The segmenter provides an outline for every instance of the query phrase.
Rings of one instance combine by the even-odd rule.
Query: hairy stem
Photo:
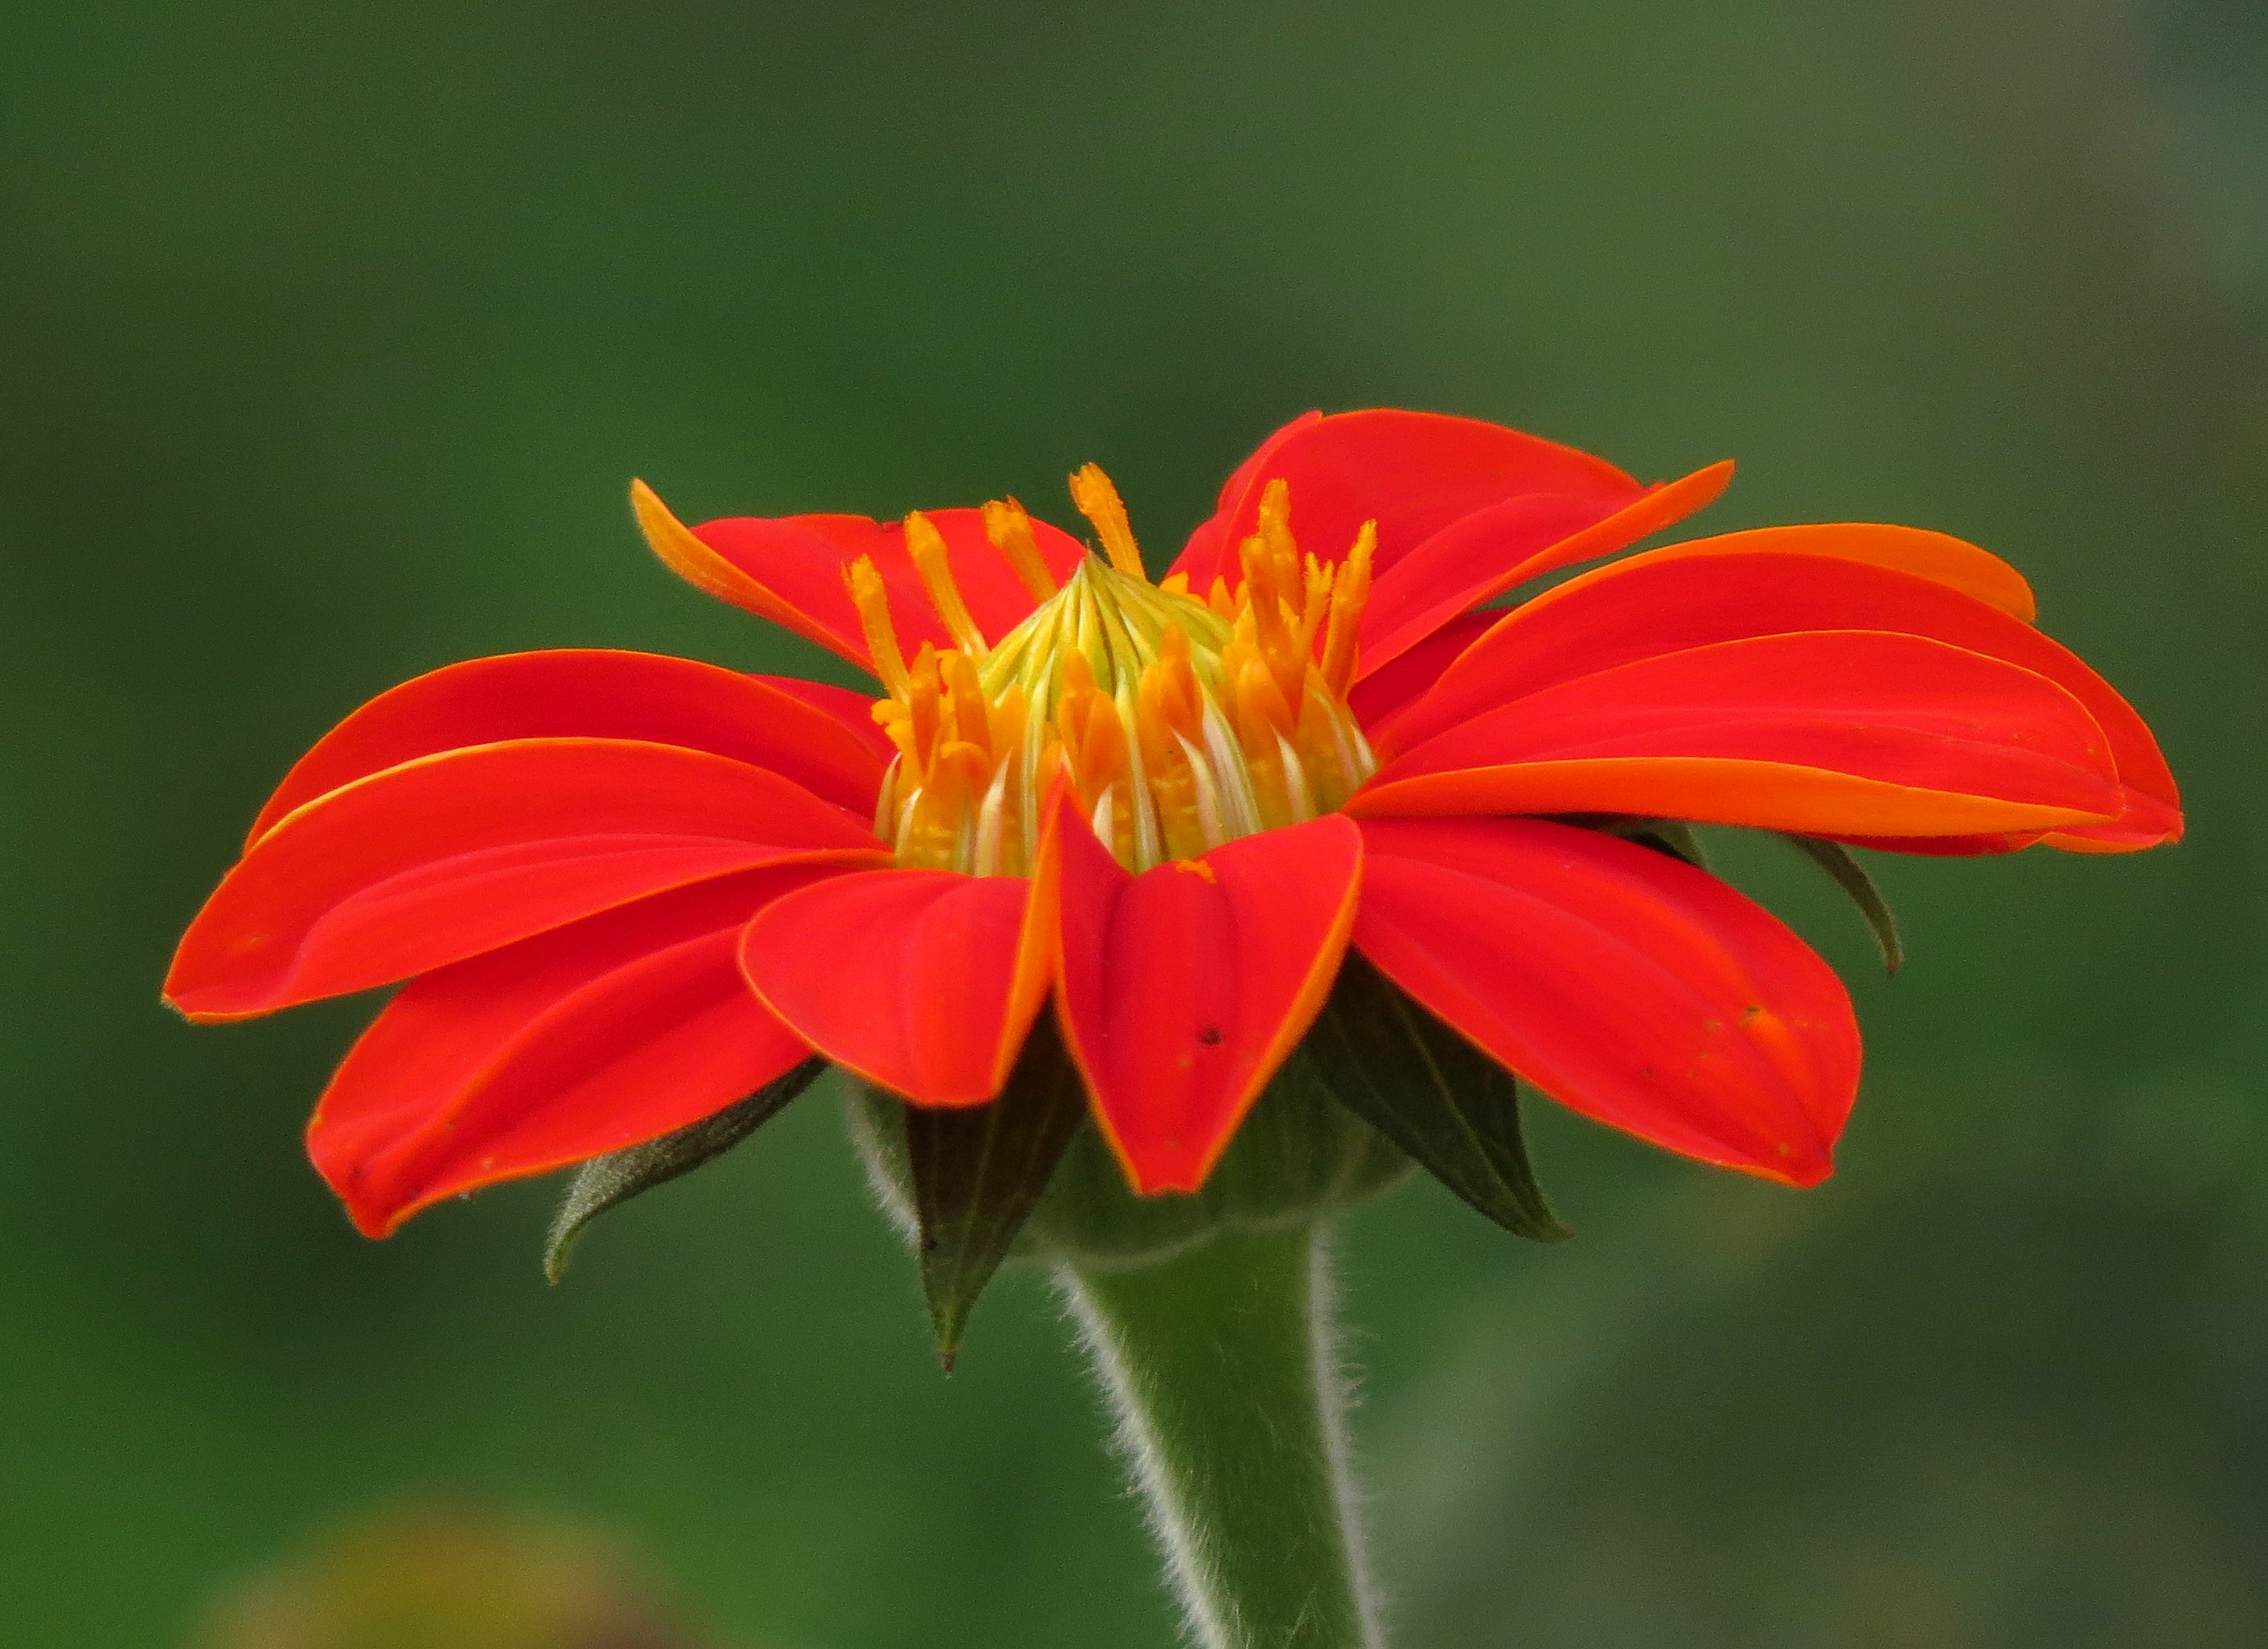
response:
[[[1119,1421],[1119,1434],[1194,1639],[1205,1649],[1377,1649],[1381,1642],[1360,1536],[1343,1421],[1348,1396],[1336,1368],[1329,1321],[1331,1289],[1318,1228],[1307,1225],[1277,1230],[1229,1232],[1151,1263],[1130,1267],[1064,1266],[1065,1286],[1099,1376]]]

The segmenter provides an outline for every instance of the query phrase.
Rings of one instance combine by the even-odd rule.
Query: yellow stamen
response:
[[[939,673],[951,735],[985,749],[990,745],[990,709],[984,697],[973,664],[965,653],[954,652],[941,655],[939,660]]]
[[[1030,519],[1019,502],[1012,497],[1004,501],[989,502],[982,507],[987,538],[1001,553],[1036,600],[1044,601],[1060,587],[1038,548]]]
[[[876,674],[894,698],[904,698],[908,688],[908,673],[895,633],[884,585],[871,558],[862,556],[844,571],[850,598],[858,615]]]
[[[1123,501],[1111,481],[1097,464],[1088,463],[1071,477],[1071,491],[1076,506],[1095,528],[1112,567],[1125,576],[1146,581],[1146,575]]]
[[[1349,690],[1358,658],[1356,631],[1366,600],[1376,541],[1376,522],[1366,520],[1333,582],[1322,665],[1322,678],[1330,691],[1343,697]]]
[[[943,723],[943,686],[939,679],[935,650],[924,642],[909,673],[907,701],[911,745],[912,777],[917,784],[927,783],[927,770],[934,759]]]
[[[982,656],[988,645],[970,615],[952,574],[949,551],[942,536],[926,517],[917,511],[905,517],[904,528],[909,553],[933,607],[962,652]]]
[[[1305,561],[1305,577],[1300,609],[1294,621],[1297,633],[1296,652],[1302,659],[1312,656],[1314,640],[1327,615],[1333,574],[1310,556]]]
[[[1291,534],[1288,489],[1275,482],[1265,491],[1254,533],[1240,548],[1239,587],[1217,578],[1203,601],[1178,578],[1153,586],[1143,576],[1122,504],[1107,478],[1091,465],[1073,479],[1074,495],[1097,529],[1108,559],[1086,558],[1059,587],[1040,557],[1029,520],[1011,502],[987,506],[987,533],[1041,603],[1021,624],[989,648],[965,611],[942,537],[918,514],[906,520],[908,550],[954,647],[924,644],[909,666],[899,650],[881,579],[871,563],[857,563],[847,576],[877,666],[890,691],[873,714],[899,754],[883,782],[876,821],[902,865],[950,868],[977,875],[1027,874],[1038,849],[1042,805],[1060,777],[1108,850],[1132,870],[1191,859],[1237,836],[1298,823],[1340,806],[1376,767],[1344,696],[1354,670],[1355,635],[1369,580],[1375,533],[1366,527],[1344,563],[1329,566],[1301,554]]]

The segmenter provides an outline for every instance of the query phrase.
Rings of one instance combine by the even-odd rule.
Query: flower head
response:
[[[1998,557],[1944,534],[1881,525],[1790,526],[1677,543],[1609,562],[1504,608],[1515,585],[1623,550],[1712,500],[1728,464],[1651,489],[1587,454],[1477,421],[1382,409],[1296,420],[1242,464],[1162,580],[1150,582],[1117,493],[1093,466],[1071,481],[1099,554],[1007,501],[880,522],[845,515],[717,520],[688,530],[643,485],[633,502],[653,549],[688,581],[836,652],[876,679],[880,697],[646,654],[562,651],[474,660],[409,682],[356,711],[291,770],[180,947],[166,995],[192,1019],[226,1020],[406,980],[342,1065],[310,1126],[314,1160],[373,1235],[445,1196],[673,1135],[821,1056],[924,1108],[983,1108],[1004,1089],[1039,1015],[1051,1006],[1095,1119],[1138,1191],[1195,1190],[1321,1011],[1350,947],[1425,1014],[1549,1097],[1675,1152],[1800,1185],[1822,1179],[1859,1080],[1859,1035],[1840,982],[1787,928],[1677,850],[1688,821],[1923,854],[2136,850],[2179,835],[2176,787],[2143,722],[2097,675],[2035,628],[2029,588]]]

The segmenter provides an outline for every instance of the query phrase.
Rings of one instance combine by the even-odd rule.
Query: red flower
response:
[[[1802,1185],[1822,1179],[1857,1085],[1860,1046],[1846,995],[1826,965],[1773,917],[1701,870],[1596,827],[1652,818],[1746,826],[1914,852],[2125,851],[2179,835],[2176,787],[2146,726],[2099,676],[2033,628],[2030,591],[1999,558],[1943,534],[1881,525],[1790,526],[1669,545],[1586,572],[1506,611],[1484,606],[1524,581],[1624,548],[1713,499],[1729,464],[1650,490],[1589,455],[1473,420],[1381,409],[1295,421],[1241,466],[1162,583],[1146,580],[1116,494],[1092,467],[1072,482],[1104,556],[1006,503],[880,523],[852,516],[721,519],[688,532],[642,486],[634,501],[654,549],[688,581],[834,650],[881,681],[884,698],[637,653],[565,651],[475,660],[407,683],[353,714],[291,770],[180,948],[166,996],[193,1020],[227,1020],[408,980],[344,1061],[310,1125],[313,1159],[371,1234],[447,1195],[606,1153],[697,1122],[818,1053],[922,1106],[977,1106],[996,1094],[1049,996],[1101,1124],[1140,1191],[1195,1189],[1317,1012],[1351,942],[1397,986],[1506,1067],[1562,1103],[1679,1152]]]

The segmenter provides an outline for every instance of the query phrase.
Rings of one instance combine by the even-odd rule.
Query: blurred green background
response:
[[[2268,510],[2268,12],[2250,0],[1307,4],[471,0],[15,4],[0,21],[0,600],[6,946],[0,978],[0,1638],[107,1649],[182,1643],[210,1597],[377,1502],[462,1492],[611,1528],[736,1639],[796,1649],[1131,1649],[1171,1642],[1172,1623],[1046,1288],[1017,1276],[987,1299],[956,1376],[935,1370],[908,1260],[865,1198],[830,1100],[815,1093],[731,1159],[610,1219],[555,1292],[535,1265],[552,1187],[515,1187],[435,1212],[383,1246],[356,1239],[298,1155],[302,1117],[367,1004],[193,1031],[156,1005],[166,954],[270,784],[310,739],[376,690],[461,656],[567,644],[645,647],[764,670],[827,670],[816,653],[677,585],[639,547],[622,493],[642,474],[688,517],[971,503],[1012,490],[1062,521],[1064,473],[1101,460],[1164,551],[1260,436],[1307,406],[1415,405],[1499,419],[1595,450],[1649,479],[1736,456],[1742,476],[1703,526],[1883,518],[1981,541],[2034,577],[2044,617],[2154,720],[2190,796],[2191,839],[2142,858],[1881,863],[1913,959],[1885,985],[1856,919],[1775,854],[1731,844],[1736,874],[1845,968],[1870,1034],[1870,1074],[1837,1180],[1800,1196],[1660,1156],[1557,1113],[1536,1117],[1536,1154],[1579,1241],[1532,1249],[1415,1185],[1351,1220],[1342,1246],[1378,1547],[1403,1649],[1759,1649],[2255,1645],[2268,1640],[2268,1108],[2262,1095],[2263,526]]]

